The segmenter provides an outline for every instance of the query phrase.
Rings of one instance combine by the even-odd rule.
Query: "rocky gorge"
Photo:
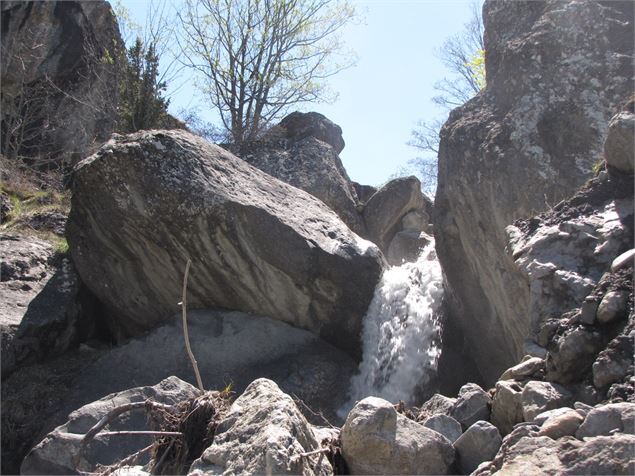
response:
[[[397,178],[376,189],[350,180],[338,155],[345,146],[341,128],[319,113],[293,112],[258,140],[238,145],[214,145],[186,130],[154,130],[111,136],[73,168],[70,207],[50,230],[68,241],[67,253],[4,218],[1,232],[2,430],[2,474],[477,474],[633,474],[635,470],[635,305],[633,296],[635,131],[633,3],[623,2],[485,0],[484,7],[487,85],[476,97],[452,112],[441,133],[438,187],[434,203],[424,196],[416,177]],[[181,307],[185,296],[189,339],[205,388],[200,389],[184,346]],[[3,28],[39,19],[2,4]],[[108,4],[95,1],[93,12]]]

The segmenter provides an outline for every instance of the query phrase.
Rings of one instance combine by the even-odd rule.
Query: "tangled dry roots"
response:
[[[174,406],[169,411],[159,409],[150,413],[150,421],[162,431],[169,431],[180,432],[184,434],[182,438],[162,437],[156,440],[154,444],[152,474],[161,474],[165,475],[184,474],[194,460],[201,456],[202,452],[211,444],[217,427],[222,418],[226,413],[231,403],[231,393],[227,392],[208,391],[197,397]]]

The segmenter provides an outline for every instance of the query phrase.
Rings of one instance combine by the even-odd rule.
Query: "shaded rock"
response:
[[[14,222],[17,227],[24,226],[37,231],[46,231],[51,232],[59,236],[64,236],[65,228],[67,219],[67,215],[56,211],[42,211],[35,213],[26,215],[21,217]]]
[[[391,240],[385,255],[389,265],[398,266],[406,262],[415,262],[421,253],[424,247],[428,245],[432,241],[432,237],[422,232],[405,230],[397,232]]]
[[[192,465],[188,474],[192,476],[223,474],[311,474],[324,475],[333,474],[333,470],[326,457],[319,454],[303,458],[300,454],[320,449],[321,445],[312,427],[298,409],[290,396],[283,393],[275,383],[266,379],[258,379],[249,385],[245,391],[232,405],[229,412],[216,429],[213,442]]]
[[[244,143],[237,146],[230,146],[230,150],[251,165],[282,181],[307,192],[321,200],[330,208],[356,233],[365,236],[365,226],[357,208],[359,200],[355,189],[338,155],[341,150],[325,139],[328,134],[324,131],[333,129],[324,125],[329,124],[338,130],[337,134],[332,130],[331,140],[336,134],[344,147],[340,128],[320,114],[294,112],[281,121],[280,127],[288,126],[281,138],[276,136],[266,137],[262,140]]]
[[[296,111],[285,117],[280,123],[280,127],[284,128],[287,138],[298,141],[308,137],[313,137],[329,144],[335,151],[338,155],[343,150],[345,143],[342,137],[342,131],[340,127],[321,114],[316,112],[312,112],[304,113]]]
[[[4,378],[19,365],[60,354],[75,344],[78,338],[78,322],[80,315],[80,305],[78,299],[79,284],[77,275],[73,266],[68,258],[55,259],[52,245],[35,237],[12,235],[0,235],[0,253],[2,257],[0,273],[2,277],[0,283],[0,300],[3,304],[0,313],[0,328],[2,336],[2,373]]]
[[[357,197],[362,204],[365,204],[378,189],[376,187],[369,185],[363,185],[353,181],[352,184],[356,192]]]
[[[569,410],[558,415],[550,416],[543,424],[537,436],[547,436],[555,440],[567,436],[573,436],[585,418],[578,412],[575,410],[569,409]]]
[[[356,404],[349,414],[341,432],[342,450],[344,458],[352,474],[446,474],[450,472],[454,459],[454,450],[449,440],[440,434],[400,415],[389,402],[375,397],[368,397]]]
[[[383,250],[387,250],[391,240],[396,233],[401,230],[403,217],[413,210],[421,210],[424,206],[424,201],[419,180],[415,176],[393,179],[379,189],[368,201],[364,209],[363,216],[366,224],[369,239],[375,243]]]
[[[523,415],[521,399],[522,392],[522,388],[517,382],[503,381],[496,382],[496,386],[491,409],[491,422],[498,428],[503,436],[511,432],[514,425],[523,421]]]
[[[502,443],[502,439],[497,428],[491,424],[485,421],[477,421],[468,428],[453,444],[457,454],[457,461],[461,474],[468,474],[475,470],[482,462],[492,460],[498,451]]]
[[[544,359],[536,357],[531,357],[531,358],[524,360],[520,363],[506,370],[501,376],[499,380],[505,380],[522,379],[531,377],[534,375],[544,371],[545,364]]]
[[[406,231],[416,231],[430,233],[429,225],[430,219],[427,213],[423,210],[414,210],[403,216],[402,221],[402,229]],[[427,200],[424,194],[424,203]]]
[[[530,381],[525,386],[521,394],[521,401],[524,420],[530,422],[539,414],[545,411],[564,406],[570,403],[571,394],[567,389],[560,385],[554,383],[538,381]]]
[[[627,309],[628,293],[624,291],[612,291],[605,294],[598,307],[597,314],[597,318],[598,322],[605,324],[621,317],[625,317],[627,313]]]
[[[490,397],[482,388],[477,385],[469,382],[460,389],[458,398],[450,410],[449,415],[458,421],[465,430],[473,424],[480,420],[489,420],[490,416],[490,406],[492,402]]]
[[[220,307],[264,314],[318,334],[328,341],[354,354],[358,351],[361,323],[383,267],[383,260],[376,247],[355,235],[319,200],[268,175],[220,148],[184,131],[137,132],[126,137],[115,137],[90,158],[81,163],[74,172],[72,208],[66,230],[71,254],[82,279],[95,295],[109,306],[112,326],[119,335],[135,335],[164,323],[173,314],[180,295],[186,258],[192,259],[188,288],[188,304],[193,307]]]
[[[119,68],[117,51],[123,44],[114,14],[108,2],[100,0],[91,2],[71,1],[29,2],[10,1],[2,2],[1,10],[3,27],[1,72],[3,80],[3,92],[0,109],[3,124],[16,124],[16,118],[22,118],[24,130],[30,137],[24,140],[16,153],[24,157],[51,158],[58,161],[75,162],[88,153],[95,143],[103,143],[114,129],[117,111],[117,72]],[[31,113],[25,117],[20,109],[28,101]],[[113,61],[103,61],[106,52]]]
[[[210,310],[192,310],[187,313],[190,341],[205,388],[223,389],[231,382],[233,391],[241,392],[254,380],[263,377],[273,380],[289,395],[296,395],[314,410],[322,412],[328,420],[337,423],[336,410],[345,402],[349,379],[356,370],[356,363],[345,353],[327,344],[313,334],[273,319],[236,312],[226,312]],[[184,347],[180,315],[170,323],[158,328],[147,335],[105,352],[93,363],[76,375],[72,391],[64,403],[62,411],[68,412],[105,394],[125,389],[133,382],[138,385],[148,385],[172,375],[192,383],[196,381]]]
[[[76,474],[72,460],[78,452],[80,441],[84,434],[114,407],[132,402],[140,402],[151,399],[157,402],[171,405],[198,395],[199,391],[193,386],[174,377],[170,377],[151,387],[138,387],[114,394],[108,395],[99,400],[79,408],[70,414],[66,423],[56,428],[29,452],[21,466],[20,474]],[[112,464],[150,444],[150,437],[118,437],[115,441],[98,436],[82,455],[79,468],[84,471],[94,471],[98,464]],[[126,430],[137,430],[146,428],[146,416],[142,411],[121,415],[110,424],[111,431]]]
[[[422,424],[426,427],[436,431],[444,436],[453,444],[462,434],[461,424],[451,417],[443,414],[437,414],[439,415],[434,415],[426,419]]]
[[[599,351],[606,345],[603,336],[598,332],[585,329],[580,327],[576,327],[567,331],[563,335],[556,338],[550,349],[546,362],[547,376],[547,380],[563,383],[569,383],[581,379],[590,369]]]
[[[635,469],[635,461],[632,457],[632,449],[635,442],[635,437],[631,435],[616,435],[609,437],[605,436],[590,438],[582,442],[571,438],[564,438],[556,440],[546,437],[523,437],[513,445],[500,452],[496,457],[493,464],[475,473],[476,476],[483,476],[501,472],[501,474],[540,474],[554,476],[564,474],[568,475],[587,474],[618,474],[625,475],[632,474]]]
[[[635,349],[634,344],[635,332],[631,332],[627,335],[619,335],[609,343],[606,349],[600,352],[596,360],[592,365],[593,383],[596,388],[602,388],[606,386],[623,380],[629,375],[633,376],[633,370]]]
[[[532,327],[526,319],[531,291],[526,277],[519,272],[511,253],[506,252],[507,239],[505,228],[518,218],[531,216],[554,205],[569,196],[591,177],[591,168],[602,154],[604,138],[610,117],[631,91],[633,45],[632,38],[633,10],[627,2],[548,2],[522,1],[504,2],[489,0],[483,6],[485,49],[487,53],[487,85],[477,96],[452,112],[440,135],[438,184],[435,201],[434,228],[437,251],[451,291],[457,297],[451,301],[451,318],[458,320],[470,347],[469,355],[475,360],[486,382],[493,383],[498,376],[522,357],[524,341]]]
[[[635,403],[624,402],[599,406],[590,411],[576,433],[577,439],[605,435],[609,435],[615,432],[635,434]]]
[[[611,118],[608,128],[608,132],[604,146],[604,155],[607,164],[623,172],[632,174],[635,170],[635,149],[633,145],[635,142],[635,115],[629,111],[622,111]]]

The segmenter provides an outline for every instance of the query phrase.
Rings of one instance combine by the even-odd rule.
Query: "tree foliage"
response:
[[[118,112],[117,131],[124,133],[133,132],[139,130],[162,127],[166,120],[169,101],[163,95],[167,87],[166,83],[159,80],[159,59],[155,47],[152,43],[146,47],[141,39],[137,38],[134,44],[127,49],[127,57],[123,67],[124,71],[120,85],[120,99]]]
[[[219,114],[229,139],[237,143],[256,138],[270,123],[288,111],[289,107],[299,103],[334,100],[334,96],[326,85],[326,79],[352,64],[350,57],[346,55],[337,33],[354,16],[354,10],[347,2],[330,0],[186,0],[183,8],[178,14],[182,29],[182,36],[179,40],[183,63],[198,72],[199,86]]]

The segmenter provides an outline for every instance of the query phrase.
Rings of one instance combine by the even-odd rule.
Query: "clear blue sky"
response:
[[[445,114],[430,101],[435,94],[433,84],[448,74],[435,53],[448,36],[460,32],[470,16],[470,0],[375,0],[352,0],[364,21],[347,26],[342,35],[347,45],[356,52],[358,59],[357,65],[331,78],[330,85],[340,95],[334,104],[307,104],[300,109],[319,111],[342,127],[346,146],[340,156],[351,178],[363,184],[381,185],[416,155],[415,149],[406,145],[412,129],[420,119],[432,120]],[[200,105],[201,114],[210,121],[215,116],[195,91],[194,85],[185,78],[186,84],[171,95],[171,111],[175,114],[179,109]],[[147,0],[121,0],[135,22],[144,25]]]

